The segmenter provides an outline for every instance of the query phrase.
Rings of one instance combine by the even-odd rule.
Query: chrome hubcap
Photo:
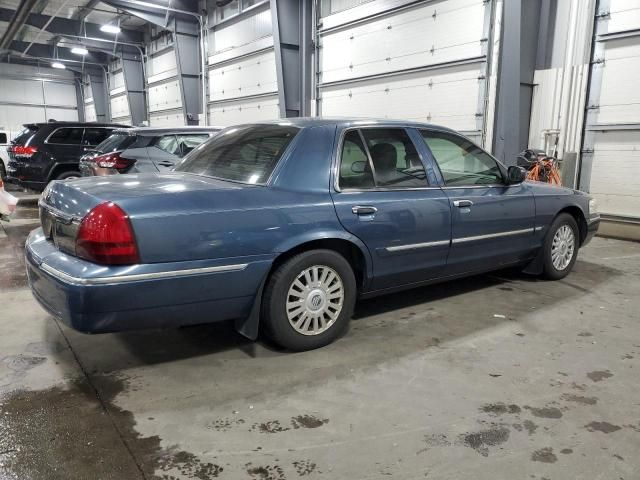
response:
[[[556,232],[553,239],[551,250],[551,254],[553,266],[558,270],[561,271],[567,268],[573,258],[575,247],[575,237],[572,229],[567,225],[562,225]]]
[[[325,331],[333,325],[341,312],[344,300],[344,289],[342,281],[337,272],[329,267],[321,265],[315,265],[301,272],[292,283],[288,291],[286,303],[286,312],[290,325],[299,333],[306,335],[316,335]]]

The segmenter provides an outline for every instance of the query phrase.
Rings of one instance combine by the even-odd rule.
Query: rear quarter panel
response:
[[[145,263],[245,257],[269,255],[273,257],[304,242],[325,238],[351,238],[338,221],[329,192],[330,174],[335,127],[309,127],[302,130],[276,168],[267,186],[256,186],[241,184],[230,184],[225,188],[179,192],[180,185],[176,185],[176,195],[143,196],[123,200],[119,203],[131,216],[142,259]]]

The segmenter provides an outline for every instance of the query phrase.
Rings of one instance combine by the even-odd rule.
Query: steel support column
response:
[[[292,117],[309,115],[311,110],[311,90],[312,86],[311,61],[313,48],[312,37],[312,0],[270,0],[270,5],[272,16],[273,31],[278,87],[280,115],[284,117]]]
[[[90,86],[96,114],[96,122],[108,122],[111,120],[109,112],[109,95],[107,83],[106,84],[104,71],[95,71],[88,74]]]
[[[520,105],[520,85],[521,5],[522,0],[505,0],[503,8],[503,15],[499,59],[496,102],[496,110],[492,151],[497,158],[507,165],[515,165],[516,157],[519,152],[520,116],[521,112]]]
[[[138,55],[133,55],[127,54],[122,57],[122,62],[124,81],[130,112],[132,125],[138,125],[144,121],[148,121],[145,93],[145,86],[144,71],[141,57]]]
[[[198,125],[199,122],[198,115],[201,111],[202,104],[200,98],[202,88],[200,76],[200,57],[198,54],[200,48],[199,25],[194,19],[190,20],[186,20],[175,18],[173,26],[174,38],[174,48],[181,92],[183,113],[187,125]]]

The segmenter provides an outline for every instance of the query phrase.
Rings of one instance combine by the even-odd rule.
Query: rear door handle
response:
[[[464,208],[471,207],[473,204],[473,202],[469,200],[455,200],[453,203],[455,207]]]
[[[163,161],[161,162],[159,162],[158,165],[170,167],[174,165],[174,163],[173,162]]]
[[[372,215],[376,213],[377,212],[377,208],[372,206],[353,206],[352,209],[352,213],[358,215]]]

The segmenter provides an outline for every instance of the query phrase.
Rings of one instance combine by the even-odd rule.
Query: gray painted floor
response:
[[[282,352],[265,342],[252,343],[242,338],[226,323],[176,330],[85,336],[58,324],[35,303],[26,285],[20,247],[36,219],[35,209],[21,209],[17,218],[0,230],[0,473],[1,479],[292,479],[370,479],[391,477],[401,479],[640,479],[640,244],[597,238],[581,252],[573,274],[561,282],[542,282],[515,272],[502,272],[397,294],[360,303],[348,334],[330,347],[311,352],[294,354]]]

